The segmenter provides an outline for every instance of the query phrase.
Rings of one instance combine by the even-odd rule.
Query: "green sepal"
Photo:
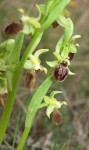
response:
[[[65,28],[67,23],[67,19],[64,17],[66,16],[60,15],[59,16],[57,19],[57,23],[61,26]]]
[[[58,42],[56,46],[56,48],[55,52],[59,54],[61,51],[62,46],[63,42],[63,35],[60,40]]]
[[[64,48],[61,53],[61,56],[64,58],[68,58],[69,50],[69,48],[68,47],[64,47]]]
[[[66,26],[63,40],[63,45],[66,45],[69,41],[73,33],[73,31],[74,27],[72,22],[70,18],[67,18],[66,22]]]
[[[68,69],[69,70],[68,73],[70,75],[75,75],[77,73],[74,73]]]
[[[47,115],[49,119],[50,117],[50,116],[53,111],[55,107],[56,106],[49,105],[46,111],[46,115]]]
[[[53,62],[46,61],[47,65],[48,65],[53,68],[54,67],[58,64],[58,61],[51,61]]]
[[[23,29],[22,32],[27,35],[31,33],[33,35],[34,34],[34,30],[35,30],[33,27],[33,26],[26,24],[25,24]]]
[[[62,93],[62,91],[52,91],[50,95],[51,98],[54,98],[55,95],[59,93]]]
[[[73,53],[77,53],[77,47],[76,49],[75,45],[71,44],[69,48],[69,52]]]
[[[40,5],[36,4],[37,9],[38,7],[39,15],[37,19],[40,21],[42,17],[43,18],[45,15],[45,5],[43,4],[38,4]]]
[[[46,15],[47,17],[49,13],[50,12],[52,11],[52,7],[55,2],[53,1],[55,0],[47,0],[46,3],[45,7],[46,11],[45,9]]]

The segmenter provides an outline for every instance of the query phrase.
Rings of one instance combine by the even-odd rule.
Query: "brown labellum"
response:
[[[52,24],[53,28],[55,28],[59,26],[60,25],[56,22],[58,21],[54,21]]]
[[[72,53],[70,52],[68,56],[70,61],[72,61],[74,57],[74,53]]]
[[[68,69],[66,65],[67,64],[62,63],[61,64],[55,67],[54,70],[53,74],[56,81],[62,81],[67,77],[68,73]]]
[[[62,114],[56,107],[53,111],[52,120],[55,125],[59,125],[63,123]]]
[[[31,92],[34,88],[36,83],[36,75],[35,70],[31,69],[33,70],[29,70],[25,73],[25,77],[24,81],[26,89],[29,89]]]
[[[23,29],[23,24],[22,23],[18,23],[14,22],[12,23],[8,26],[5,28],[5,34],[8,35],[14,35],[18,33],[19,31]]]
[[[0,106],[3,106],[4,108],[7,98],[8,94],[6,93],[2,94],[0,94]]]

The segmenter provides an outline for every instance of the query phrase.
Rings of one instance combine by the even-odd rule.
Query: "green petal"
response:
[[[63,92],[61,91],[53,91],[52,93],[51,91],[50,97],[53,98],[56,94],[61,93]]]
[[[48,106],[47,111],[46,109],[46,114],[48,117],[49,119],[50,117],[50,116],[53,111],[55,107],[53,106]]]
[[[37,51],[36,51],[34,55],[36,59],[37,58],[40,57],[38,56],[44,53],[50,51],[47,49],[41,49]]]

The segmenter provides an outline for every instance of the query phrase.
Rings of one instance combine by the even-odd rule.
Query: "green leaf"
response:
[[[66,142],[62,145],[60,146],[60,150],[65,150],[66,148],[66,144],[67,146],[68,141]]]

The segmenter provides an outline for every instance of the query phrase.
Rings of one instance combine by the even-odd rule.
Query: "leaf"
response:
[[[37,111],[37,107],[38,109],[42,101],[50,86],[52,85],[53,81],[51,80],[51,76],[48,76],[50,77],[46,77],[48,78],[42,83],[33,96],[30,103],[28,107],[27,115],[26,116],[25,127],[29,127],[31,124],[31,120],[33,122],[35,115]]]
[[[68,141],[66,142],[62,145],[60,146],[60,150],[65,150],[66,148],[66,144],[67,146]]]

